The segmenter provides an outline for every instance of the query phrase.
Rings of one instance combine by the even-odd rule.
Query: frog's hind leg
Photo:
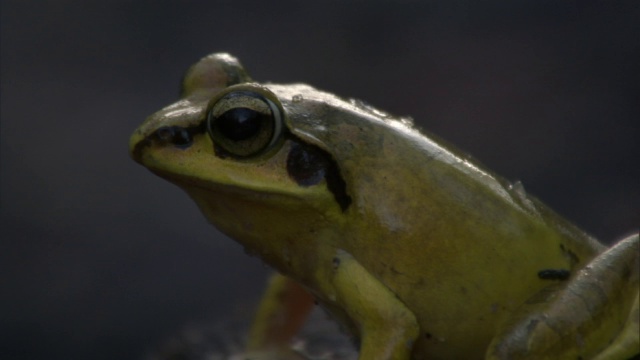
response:
[[[600,255],[571,277],[568,282],[547,287],[524,304],[502,328],[489,346],[486,359],[575,359],[624,360],[629,359],[640,352],[640,344],[638,322],[638,302],[640,267],[640,245],[638,233],[622,240]]]
[[[635,355],[634,359],[640,359],[640,347],[639,343],[640,331],[640,303],[638,295],[636,296],[635,303],[630,313],[626,323],[623,329],[613,342],[603,351],[592,360],[628,359],[632,359],[630,357]]]

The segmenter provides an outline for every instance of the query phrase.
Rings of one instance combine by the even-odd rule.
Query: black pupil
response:
[[[215,125],[223,136],[233,141],[239,141],[246,140],[253,137],[258,134],[263,124],[269,119],[266,115],[248,108],[238,107],[227,111],[218,117],[215,121]]]

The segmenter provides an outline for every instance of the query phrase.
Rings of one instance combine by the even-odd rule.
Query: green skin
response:
[[[133,159],[182,188],[194,199],[210,222],[292,280],[275,281],[264,301],[251,334],[250,345],[256,350],[280,348],[288,339],[274,340],[270,334],[287,327],[274,324],[275,314],[288,312],[277,292],[286,282],[300,284],[360,341],[360,359],[561,359],[592,358],[605,351],[603,359],[626,359],[638,353],[638,238],[636,234],[608,249],[526,194],[519,183],[513,185],[485,170],[449,145],[417,131],[408,120],[397,119],[357,101],[347,101],[303,84],[259,84],[252,81],[236,59],[226,54],[213,54],[192,66],[184,78],[182,100],[150,116],[134,133],[130,142]],[[251,156],[233,157],[218,148],[225,140],[206,132],[207,114],[230,93],[255,92],[275,105],[283,115],[283,132],[267,148]],[[301,184],[286,164],[298,144],[308,144],[324,154],[335,167],[349,200],[337,194],[335,180],[327,177],[312,184]],[[188,129],[188,142],[157,134],[162,128]],[[243,106],[243,97],[230,102],[229,108]],[[292,303],[312,300],[298,294]],[[551,279],[538,274],[542,270],[551,270]]]

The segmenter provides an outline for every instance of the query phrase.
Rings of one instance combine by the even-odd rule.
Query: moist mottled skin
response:
[[[259,310],[248,344],[252,350],[282,349],[297,327],[309,304],[317,300],[359,341],[361,359],[589,359],[604,351],[606,358],[629,358],[638,352],[638,236],[631,236],[609,250],[524,192],[521,184],[511,184],[472,162],[468,157],[440,141],[416,130],[408,120],[398,119],[356,100],[345,100],[302,84],[254,83],[234,57],[214,53],[191,67],[184,79],[181,100],[150,116],[131,137],[132,157],[147,168],[183,188],[194,199],[210,222],[279,271],[285,277],[273,282]],[[261,144],[262,129],[279,129],[269,143]],[[241,128],[228,127],[236,122]]]

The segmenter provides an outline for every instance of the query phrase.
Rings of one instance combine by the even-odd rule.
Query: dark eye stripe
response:
[[[326,180],[328,189],[333,193],[335,199],[344,212],[349,207],[352,201],[351,197],[347,194],[345,181],[341,176],[338,166],[330,155],[326,152],[318,147],[300,142],[294,140],[290,151],[287,158],[287,169],[289,176],[301,186],[309,187],[319,183],[324,179]]]

